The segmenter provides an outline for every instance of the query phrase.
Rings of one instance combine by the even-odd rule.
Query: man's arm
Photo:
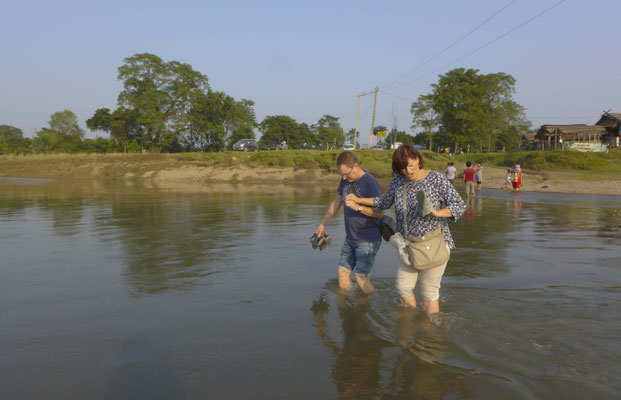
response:
[[[370,206],[362,205],[360,200],[368,200],[366,199],[358,198],[353,194],[349,194],[346,199],[345,205],[355,211],[358,211],[367,216],[375,218],[381,218],[385,215],[383,211],[376,211]],[[372,204],[373,198],[368,198]]]
[[[325,225],[338,211],[342,204],[342,196],[337,194],[333,200],[330,205],[327,212],[323,218],[321,222],[317,228],[315,233],[320,237],[326,235]]]
[[[381,189],[379,184],[374,178],[372,182],[367,182],[365,187],[361,188],[362,192],[361,194],[370,197],[363,198],[359,198],[353,194],[348,195],[345,200],[345,205],[355,211],[357,211],[369,217],[376,218],[382,218],[384,215],[383,211],[376,211],[373,207],[374,203],[372,198],[381,196]]]

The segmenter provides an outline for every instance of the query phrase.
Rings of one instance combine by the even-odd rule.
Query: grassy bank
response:
[[[237,172],[242,171],[284,171],[282,177],[272,176],[275,180],[286,180],[289,173],[314,178],[336,175],[335,159],[341,151],[295,150],[280,151],[199,153],[157,154],[82,154],[28,155],[20,156],[10,155],[0,156],[0,175],[5,177],[80,178],[153,178],[173,170],[179,170],[178,178],[183,179],[182,169],[188,173],[194,167],[193,180],[199,180],[201,171],[212,180],[242,180],[246,178],[260,179],[263,175],[251,175]],[[550,172],[569,173],[578,180],[607,179],[618,180],[618,173],[621,169],[621,151],[612,151],[607,154],[591,153],[582,153],[571,151],[532,151],[509,153],[487,153],[452,156],[422,151],[428,168],[443,171],[447,162],[453,161],[460,171],[467,161],[475,162],[480,161],[487,167],[508,168],[517,160],[530,173],[543,175]],[[393,151],[381,150],[358,150],[358,154],[362,167],[380,179],[387,179],[392,175],[391,164]]]

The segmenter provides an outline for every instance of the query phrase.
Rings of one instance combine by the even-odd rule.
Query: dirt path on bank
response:
[[[617,195],[621,196],[621,179],[617,180],[585,180],[580,177],[581,171],[553,171],[541,172],[524,170],[523,175],[523,191],[549,192],[581,194],[612,195]],[[506,184],[505,180],[507,172],[506,168],[485,167],[483,174],[483,187],[504,190],[512,190],[511,184]]]

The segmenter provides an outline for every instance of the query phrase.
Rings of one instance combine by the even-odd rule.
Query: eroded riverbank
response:
[[[196,155],[178,154],[142,154],[9,156],[0,157],[0,177],[72,179],[119,180],[130,182],[146,182],[172,190],[193,191],[204,191],[201,186],[221,183],[260,184],[330,184],[338,182],[339,176],[330,166],[332,154],[326,154],[326,165],[291,166],[277,159],[261,164],[252,162],[246,154],[233,153],[217,161]],[[524,191],[611,195],[621,195],[621,178],[610,174],[597,175],[590,171],[573,170],[559,171],[531,171],[524,169]],[[391,156],[386,151],[385,160],[361,158],[362,166],[379,179],[385,187],[391,176],[390,164],[386,161]],[[484,166],[484,188],[510,190],[505,182],[506,168]],[[444,172],[445,162],[437,160],[426,160],[428,168]],[[456,162],[459,172],[465,167]]]

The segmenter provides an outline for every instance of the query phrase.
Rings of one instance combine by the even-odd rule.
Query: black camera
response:
[[[319,248],[320,251],[324,249],[329,245],[331,241],[331,237],[327,234],[320,237],[316,234],[314,234],[310,239],[313,249],[315,249]]]

